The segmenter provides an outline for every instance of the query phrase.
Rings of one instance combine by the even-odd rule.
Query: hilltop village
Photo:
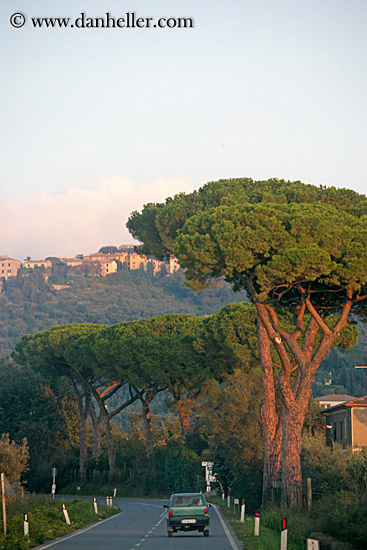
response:
[[[72,258],[64,257],[48,257],[45,259],[34,260],[29,257],[22,261],[4,255],[0,257],[0,288],[2,288],[4,281],[19,274],[25,276],[34,270],[38,270],[42,272],[46,282],[50,275],[63,272],[84,274],[85,276],[96,277],[104,277],[116,273],[124,268],[130,271],[135,270],[141,270],[150,273],[154,276],[159,273],[164,274],[171,274],[176,272],[180,267],[176,259],[173,255],[166,261],[162,261],[136,252],[134,245],[122,245],[119,247],[102,247],[99,252],[95,252],[88,255],[79,254]]]

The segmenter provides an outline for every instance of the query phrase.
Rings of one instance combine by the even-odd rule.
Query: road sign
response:
[[[307,539],[307,550],[319,550],[319,541],[315,539]]]

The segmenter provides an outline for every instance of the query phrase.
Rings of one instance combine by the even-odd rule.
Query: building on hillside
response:
[[[169,262],[169,271],[171,274],[174,273],[180,269],[180,266],[177,259],[172,255],[170,255]]]
[[[112,258],[119,261],[123,264],[127,264],[129,254],[130,253],[121,251],[111,254],[111,256]]]
[[[324,410],[328,408],[336,406],[355,399],[355,397],[350,395],[342,394],[330,394],[314,398],[314,399],[319,405],[321,410]]]
[[[0,278],[8,279],[9,277],[13,277],[17,275],[17,273],[21,266],[21,262],[12,258],[10,258],[7,256],[0,256]]]
[[[154,258],[148,258],[144,263],[144,270],[148,272],[150,268],[152,273],[154,277],[157,273],[161,272],[162,268],[167,266],[168,265],[161,261]]]
[[[134,252],[130,254],[128,254],[127,261],[127,265],[130,270],[134,270],[144,268],[144,265],[147,259],[145,255],[140,255]]]
[[[68,266],[69,267],[74,267],[82,265],[85,261],[84,258],[69,258],[63,257],[59,260]]]
[[[100,264],[101,268],[101,276],[103,277],[110,274],[118,272],[117,271],[117,264],[116,260],[112,259],[100,259],[102,260],[98,260]]]
[[[23,267],[29,269],[42,268],[46,269],[48,268],[52,268],[52,262],[49,260],[24,260],[23,265]]]
[[[326,434],[326,443],[330,446],[335,443],[341,444],[344,449],[351,447],[354,451],[359,450],[363,447],[367,447],[367,396],[362,396],[326,409],[321,414],[325,416]]]

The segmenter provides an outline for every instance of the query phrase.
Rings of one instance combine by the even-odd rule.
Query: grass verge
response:
[[[70,518],[71,525],[67,525],[62,509],[63,500],[55,500],[45,497],[38,498],[32,497],[21,499],[17,497],[7,497],[7,537],[4,536],[2,517],[0,523],[0,550],[25,550],[61,536],[69,534],[89,524],[106,518],[119,512],[118,506],[109,507],[98,504],[98,516],[94,512],[93,502],[75,499],[64,501]],[[29,537],[24,537],[23,523],[24,513],[28,513],[29,531]]]
[[[233,504],[229,510],[227,507],[227,503],[218,497],[210,497],[209,501],[219,506],[231,525],[240,541],[243,543],[245,550],[280,550],[280,532],[265,526],[260,517],[260,532],[259,536],[254,536],[254,530],[255,518],[246,514],[244,523],[241,523],[239,510],[233,511]],[[305,550],[305,543],[301,546],[288,540],[288,550]]]

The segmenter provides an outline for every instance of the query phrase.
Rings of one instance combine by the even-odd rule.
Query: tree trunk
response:
[[[104,428],[104,430],[106,437],[106,443],[107,451],[109,466],[109,479],[111,480],[115,474],[116,464],[116,452],[112,430],[111,419],[103,403],[103,406],[100,406],[100,411]]]
[[[178,407],[178,411],[179,419],[180,421],[183,434],[185,437],[190,433],[191,429],[190,418],[190,414],[182,399],[180,398],[177,403]]]
[[[153,429],[151,415],[149,406],[150,400],[146,395],[145,398],[141,398],[143,417],[146,435],[146,451],[147,457],[153,456],[154,452],[154,446]]]
[[[86,477],[87,451],[87,421],[89,405],[89,396],[84,393],[82,394],[80,393],[77,385],[73,377],[69,375],[69,379],[71,382],[73,387],[77,402],[78,409],[79,431],[79,463],[80,477],[81,481],[85,481]],[[85,405],[83,405],[83,397],[85,397]]]
[[[80,452],[79,463],[80,475],[81,481],[85,481],[86,475],[87,453],[87,423],[83,413],[79,415],[79,444]]]
[[[91,400],[90,405],[90,410],[89,410],[93,428],[93,443],[92,454],[94,458],[97,462],[102,452],[101,445],[101,425],[100,420],[97,416],[93,402]]]
[[[281,479],[281,455],[282,439],[281,422],[276,412],[273,368],[270,347],[270,341],[265,328],[260,319],[258,321],[258,336],[261,371],[262,389],[263,395],[261,409],[261,416],[263,429],[264,447],[263,491],[262,494],[262,506],[274,500],[274,488],[279,487]]]
[[[192,402],[193,398],[188,398],[184,400],[182,399],[181,395],[177,389],[171,386],[170,389],[171,392],[175,401],[175,405],[174,409],[178,414],[183,434],[185,438],[189,434],[191,430],[190,416],[193,411],[187,407],[188,402]]]
[[[289,507],[296,507],[302,505],[302,476],[300,460],[301,446],[301,433],[304,420],[306,414],[300,413],[296,414],[293,410],[291,413],[284,415],[282,424],[283,424],[282,466],[282,506]]]

